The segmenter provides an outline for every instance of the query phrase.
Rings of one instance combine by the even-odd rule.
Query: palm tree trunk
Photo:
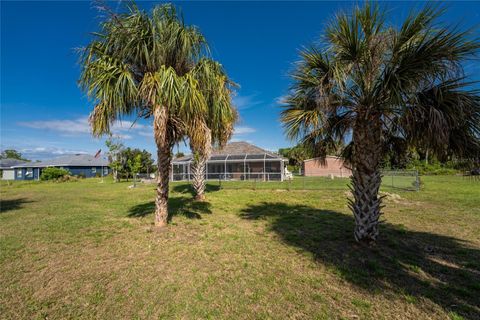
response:
[[[207,159],[206,155],[197,154],[194,158],[191,169],[192,171],[192,183],[194,191],[196,201],[205,201],[205,188],[206,184],[205,179],[205,171]]]
[[[204,146],[199,150],[195,152],[194,146],[191,146],[192,151],[194,151],[193,163],[191,168],[193,176],[192,183],[194,191],[196,201],[205,201],[206,176],[205,178],[207,162],[210,156],[211,152],[211,132],[209,129],[205,129],[205,139]]]
[[[168,221],[168,208],[169,186],[169,180],[172,156],[172,147],[173,145],[171,137],[168,131],[168,112],[167,107],[157,106],[154,111],[154,135],[157,146],[157,157],[158,161],[157,166],[157,193],[155,203],[155,227],[163,227],[167,225]]]
[[[375,242],[379,233],[378,226],[381,213],[381,198],[378,194],[381,183],[380,161],[381,157],[381,126],[377,118],[372,121],[364,121],[358,122],[353,131],[353,156],[352,185],[351,190],[355,199],[349,201],[349,206],[353,212],[355,220],[355,227],[354,234],[356,241],[367,243]]]

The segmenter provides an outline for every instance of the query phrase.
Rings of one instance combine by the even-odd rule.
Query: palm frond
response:
[[[404,129],[407,137],[412,144],[422,145],[428,145],[431,150],[441,156],[448,152],[463,157],[477,154],[480,150],[480,90],[469,90],[464,88],[472,84],[463,82],[463,78],[448,80],[418,92],[413,98],[409,111],[404,114],[401,125]]]
[[[185,25],[177,9],[171,4],[156,6],[150,14],[138,8],[134,3],[129,3],[124,13],[111,15],[101,25],[101,30],[93,35],[94,39],[81,53],[82,73],[79,82],[81,87],[96,104],[91,120],[95,134],[108,133],[109,124],[126,115],[135,115],[149,118],[153,113],[153,109],[159,106],[167,108],[178,139],[182,139],[179,134],[190,125],[198,123],[198,119],[205,117],[207,111],[206,102],[197,79],[192,72],[195,66],[208,51],[205,39],[196,27]]]

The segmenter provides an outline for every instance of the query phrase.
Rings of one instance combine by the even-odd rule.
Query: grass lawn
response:
[[[471,182],[458,177],[422,177],[423,188],[421,192],[385,190],[396,193],[401,197],[387,197],[379,244],[369,249],[358,245],[353,240],[353,219],[346,206],[346,183],[325,184],[325,188],[307,191],[276,189],[252,190],[220,189],[215,185],[210,185],[207,203],[192,203],[190,189],[186,184],[173,184],[170,205],[173,216],[169,227],[160,232],[151,232],[154,185],[142,185],[135,189],[127,189],[128,183],[101,183],[95,179],[64,183],[1,183],[0,247],[0,319],[66,318],[101,319],[159,318],[172,319],[262,319],[480,319],[480,182]]]

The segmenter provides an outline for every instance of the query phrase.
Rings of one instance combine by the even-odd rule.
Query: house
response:
[[[15,171],[13,167],[13,166],[17,165],[21,165],[27,162],[21,160],[9,158],[5,158],[7,159],[0,159],[0,169],[2,173],[1,175],[1,179],[4,180],[14,180],[15,178]]]
[[[350,177],[352,174],[351,169],[345,166],[343,159],[339,157],[333,156],[327,156],[323,165],[319,158],[308,159],[303,161],[302,166],[302,171],[304,176],[322,176],[345,177]]]
[[[68,155],[49,160],[37,162],[30,162],[12,166],[14,173],[15,180],[39,180],[42,170],[48,167],[56,167],[65,169],[69,171],[71,175],[80,175],[87,178],[92,177],[107,175],[109,172],[108,162],[101,158],[96,158],[93,156],[85,154],[75,154],[73,155]]]
[[[285,177],[285,165],[288,160],[275,153],[263,149],[246,142],[230,142],[222,149],[217,149],[213,151],[206,165],[205,176],[207,180],[244,180],[259,179],[265,181],[283,181]],[[183,157],[177,158],[172,161],[171,181],[183,181],[192,179],[191,173],[192,155],[188,155]]]

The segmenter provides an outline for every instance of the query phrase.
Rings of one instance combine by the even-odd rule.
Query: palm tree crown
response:
[[[440,7],[428,6],[417,13],[412,13],[398,29],[386,25],[384,12],[379,6],[368,3],[362,7],[355,8],[351,14],[341,13],[326,28],[324,40],[320,46],[313,46],[301,52],[301,60],[296,66],[292,75],[293,84],[281,115],[287,134],[291,139],[299,139],[318,156],[324,157],[328,149],[334,148],[344,141],[343,155],[351,163],[353,170],[353,194],[355,199],[351,204],[357,222],[356,239],[375,240],[378,231],[377,226],[381,199],[377,197],[381,178],[379,171],[380,162],[387,148],[400,152],[408,146],[426,146],[438,155],[453,154],[462,157],[468,157],[480,151],[480,97],[478,89],[470,89],[472,83],[466,82],[462,62],[476,56],[480,47],[480,41],[471,37],[470,32],[442,26],[435,21],[444,12]],[[359,227],[364,222],[364,228]]]
[[[195,123],[195,115],[206,111],[206,102],[199,89],[195,74],[197,64],[201,59],[201,54],[208,50],[204,37],[195,27],[187,26],[178,18],[175,7],[170,4],[154,7],[151,16],[134,6],[130,6],[128,13],[113,15],[101,25],[101,33],[94,33],[95,39],[83,50],[82,63],[83,68],[80,82],[81,86],[97,103],[91,115],[93,134],[100,135],[109,132],[111,124],[123,116],[130,115],[145,117],[152,117],[154,107],[158,105],[168,106],[169,112],[173,117],[173,133],[176,141],[180,140],[187,124]]]

